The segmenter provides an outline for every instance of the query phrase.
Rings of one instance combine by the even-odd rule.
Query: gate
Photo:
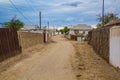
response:
[[[110,63],[115,67],[119,67],[120,69],[120,26],[114,26],[116,27],[112,27],[110,30],[110,57],[109,60],[110,58]]]
[[[48,38],[48,35],[46,30],[44,30],[43,35],[44,38],[43,39],[44,43],[46,43]]]

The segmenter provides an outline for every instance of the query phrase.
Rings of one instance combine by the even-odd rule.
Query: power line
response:
[[[34,13],[35,11],[33,7],[31,6],[29,2],[31,1],[29,0],[25,0],[30,8],[33,10]],[[37,13],[35,13],[35,14],[36,14]]]
[[[25,0],[30,8],[31,8],[35,15],[37,14],[35,12],[37,11],[29,4],[33,2],[30,0]],[[41,19],[40,17],[40,30],[41,28]],[[39,15],[41,18],[41,13],[40,12]]]
[[[17,11],[29,22],[33,24],[29,19],[25,16],[24,15],[15,5],[11,0],[9,0],[10,2]]]

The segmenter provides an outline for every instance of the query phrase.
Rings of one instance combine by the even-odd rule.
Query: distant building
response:
[[[89,31],[93,29],[91,26],[84,24],[79,24],[71,28],[70,29],[69,34],[69,38],[75,40],[82,41],[80,40],[85,40],[86,36],[87,36]]]
[[[34,31],[39,30],[39,26],[35,25],[24,25],[23,29],[22,27],[21,30],[26,31]]]

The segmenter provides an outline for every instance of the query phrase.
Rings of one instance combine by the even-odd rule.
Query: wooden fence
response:
[[[109,36],[110,34],[109,33],[110,27],[103,27],[105,28],[101,28],[90,31],[88,35],[88,43],[93,46],[93,47],[96,52],[97,53],[101,56],[106,60],[109,62]]]
[[[117,51],[118,50],[119,52],[118,46],[119,48],[119,36],[115,37],[113,37],[119,34],[119,31],[120,29],[117,27],[120,26],[120,20],[115,20],[117,21],[112,21],[104,26],[100,28],[95,29],[89,32],[88,37],[88,43],[91,44],[96,52],[97,53],[101,56],[106,60],[108,61],[106,62],[112,62],[108,60],[111,60],[112,57],[112,60],[117,60],[117,62],[115,62],[115,64],[118,63],[118,60],[120,63],[119,58],[115,58],[118,57],[119,53],[118,54],[116,53]],[[115,54],[117,54],[118,55],[116,56]],[[112,63],[114,63],[113,61]]]
[[[19,44],[17,31],[13,29],[1,28],[0,31],[0,62],[6,59],[21,53],[21,48]]]

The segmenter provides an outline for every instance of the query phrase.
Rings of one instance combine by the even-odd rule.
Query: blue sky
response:
[[[43,12],[42,13],[42,25],[46,26],[48,21],[49,21],[51,26],[55,25],[56,26],[60,26],[71,25],[82,24],[95,25],[98,23],[97,19],[97,15],[100,15],[101,13],[102,4],[102,0],[11,0],[17,8],[27,19],[24,18],[14,7],[10,2],[9,0],[0,0],[0,23],[2,23],[8,21],[14,17],[15,16],[26,24],[29,25],[39,25],[39,11]],[[105,0],[105,13],[114,12],[120,17],[120,0]]]

